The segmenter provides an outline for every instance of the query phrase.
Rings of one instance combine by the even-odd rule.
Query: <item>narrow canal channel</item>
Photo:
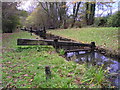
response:
[[[119,61],[112,58],[107,57],[103,55],[96,51],[90,52],[83,51],[79,51],[77,52],[69,52],[65,53],[65,56],[66,60],[71,61],[71,60],[75,62],[80,64],[87,63],[89,65],[93,65],[93,66],[95,65],[100,66],[104,65],[104,70],[109,70],[108,74],[109,76],[109,80],[113,83],[111,84],[119,88],[120,88],[120,62],[117,62]],[[41,38],[48,39],[55,39],[67,41],[75,41],[70,39],[69,39],[53,35],[49,34],[42,35],[36,34],[37,35],[41,37]],[[67,47],[62,47],[65,48]]]
[[[111,58],[109,58],[97,52],[92,52],[87,54],[83,51],[78,51],[80,52],[74,52],[66,53],[66,55],[65,55],[67,60],[70,61],[71,60],[76,62],[80,64],[87,63],[89,65],[93,65],[94,66],[95,65],[100,66],[104,65],[103,68],[104,66],[104,70],[109,70],[108,75],[109,73],[109,79],[112,83],[112,85],[113,85],[120,88],[120,62],[118,62],[118,61]]]

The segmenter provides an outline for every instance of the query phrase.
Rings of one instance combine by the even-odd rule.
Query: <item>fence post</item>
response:
[[[26,31],[27,30],[25,26],[24,31]]]
[[[30,32],[32,37],[32,27],[30,27]]]
[[[50,66],[45,66],[45,68],[46,80],[47,80],[52,77],[51,76]]]
[[[91,42],[91,50],[94,51],[95,47],[96,47],[95,42]]]
[[[59,47],[58,43],[58,39],[54,39],[54,48],[57,50]]]
[[[47,28],[43,27],[43,32],[42,30],[43,34],[43,39],[46,39],[46,29]]]
[[[46,29],[47,28],[43,27],[43,31],[46,35]]]

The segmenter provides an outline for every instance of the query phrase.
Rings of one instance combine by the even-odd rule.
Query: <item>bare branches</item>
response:
[[[79,9],[81,2],[77,2],[79,3],[75,3],[73,9],[73,23],[72,21],[71,27],[73,27],[78,14]]]

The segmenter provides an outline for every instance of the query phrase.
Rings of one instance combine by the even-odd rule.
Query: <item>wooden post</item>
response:
[[[88,63],[89,62],[88,58],[88,54],[86,57],[86,62]]]
[[[91,62],[94,62],[95,60],[95,53],[96,52],[92,51],[90,57],[91,55]]]
[[[50,77],[51,79],[51,74],[50,67],[49,66],[45,66],[45,69],[46,79],[47,81]]]
[[[58,40],[59,39],[54,39],[54,47],[56,50],[56,52],[59,52],[58,47],[59,49]]]
[[[30,32],[32,37],[32,27],[30,27]]]
[[[43,32],[42,30],[43,34],[43,39],[46,39],[46,30],[44,26],[43,28]]]
[[[59,48],[58,43],[58,39],[54,39],[54,45],[55,49],[58,49]]]
[[[24,28],[25,31],[28,29]]]
[[[91,51],[95,51],[94,50],[96,46],[95,47],[95,42],[91,42]]]
[[[46,30],[44,26],[43,31],[46,35]]]
[[[95,52],[94,52],[96,45],[95,47],[95,42],[91,42],[91,62],[94,62],[95,58]]]

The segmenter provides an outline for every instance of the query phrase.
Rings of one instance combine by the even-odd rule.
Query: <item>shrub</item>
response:
[[[109,17],[107,20],[107,25],[109,26],[116,27],[120,27],[120,21],[119,23],[120,17],[120,11],[117,12]]]
[[[119,27],[120,25],[120,21],[119,23],[120,17],[120,11],[117,12],[112,15],[110,15],[103,17],[96,17],[95,19],[94,26],[102,26],[115,27]]]
[[[11,16],[7,19],[3,19],[2,21],[3,25],[2,23],[3,33],[12,33],[15,29],[17,26],[18,25],[20,25],[19,17],[17,16]]]
[[[106,26],[107,21],[107,17],[99,17],[95,18],[94,26]]]

